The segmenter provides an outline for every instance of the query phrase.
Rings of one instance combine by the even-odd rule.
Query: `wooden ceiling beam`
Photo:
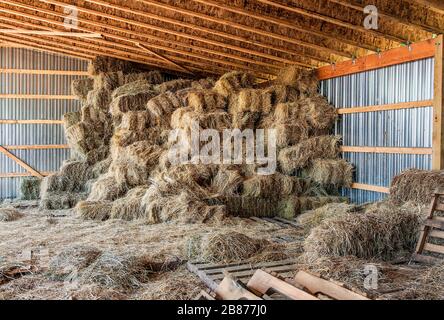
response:
[[[385,12],[378,8],[378,15],[385,18],[397,23],[424,30],[425,31],[433,33],[442,33],[443,31],[431,26],[426,25],[420,22],[412,22],[405,19],[397,17],[392,14]],[[362,12],[367,4],[365,3],[358,3],[352,0],[327,0],[330,2],[341,5],[348,8],[356,10]],[[369,5],[374,2],[369,1]]]
[[[226,19],[213,17],[204,13],[197,12],[171,5],[162,3],[152,0],[136,0],[136,1],[165,10],[175,12],[195,18],[199,18],[210,22],[220,24],[241,30],[257,34],[263,36],[264,30],[248,26]],[[305,29],[287,21],[269,16],[261,15],[255,13],[247,10],[234,7],[228,7],[223,4],[224,10],[228,10],[234,13],[255,18],[263,21],[292,29],[301,32],[333,40],[338,41],[338,38],[324,33],[308,29]],[[348,40],[349,39],[340,39],[340,41],[352,46],[359,48],[363,48],[370,51],[374,52],[378,51],[376,47]],[[194,2],[209,6],[215,6],[211,1],[205,0],[195,0]],[[218,35],[223,34],[227,37],[234,39],[236,38],[230,34],[217,31],[212,33]],[[264,46],[264,45],[256,41],[254,42],[246,40],[254,45]],[[276,50],[280,50],[282,49],[267,45],[266,48]],[[286,49],[286,53],[295,54],[290,52]]]
[[[364,49],[373,52],[377,52],[378,48],[372,45],[357,42],[349,39],[339,38],[336,36],[332,36],[326,33],[310,29],[306,29],[298,26],[286,20],[280,19],[267,15],[262,15],[245,9],[218,3],[213,1],[205,0],[191,0],[195,2],[215,7],[238,14],[255,18],[266,22],[271,23],[296,30],[299,32],[301,32],[325,38],[332,40],[341,42],[354,47]],[[232,21],[213,18],[215,22],[222,23],[221,21],[225,21],[227,25],[236,27],[237,28],[261,34],[257,29],[232,22]],[[138,0],[136,1],[147,2],[152,4],[152,0]],[[197,17],[201,17],[202,14],[199,14]]]
[[[0,33],[9,34],[17,34],[36,35],[57,36],[70,37],[91,38],[102,38],[101,34],[97,33],[82,33],[72,32],[50,31],[33,30],[19,29],[0,29]]]
[[[31,48],[36,49],[41,51],[45,51],[53,53],[60,54],[85,60],[91,60],[96,56],[89,54],[85,54],[77,52],[74,53],[72,50],[66,50],[45,45],[34,45],[28,41],[21,41],[17,37],[13,37],[3,36],[0,35],[0,39],[6,43],[15,45],[21,48]]]
[[[164,22],[208,33],[214,30],[208,28],[197,26],[193,24],[181,22],[177,20],[160,16],[143,11],[133,9],[119,5],[113,4],[98,0],[85,0],[85,1],[110,8],[142,17],[149,20],[153,19]],[[130,20],[132,24],[136,23],[151,29],[166,33],[172,34],[177,36],[184,37],[214,45],[223,47],[249,54],[256,54],[256,51],[254,51],[229,44],[224,42],[220,42],[197,36],[194,36],[184,32],[180,32],[165,28]],[[306,42],[292,38],[272,33],[267,33],[264,35],[283,41],[325,52],[339,56],[351,58],[351,54],[337,50]],[[43,2],[51,3],[60,2],[55,0],[40,0]],[[119,17],[122,22],[129,23],[121,20],[128,20]],[[256,55],[261,56],[263,53]]]
[[[426,7],[435,12],[442,14],[444,13],[444,3],[441,1],[443,0],[403,0],[406,1],[409,3],[416,5],[421,5]]]
[[[168,41],[152,36],[135,32],[131,32],[126,29],[108,26],[107,24],[101,23],[95,23],[98,27],[117,29],[121,32],[125,33],[127,37],[118,36],[101,31],[101,35],[118,40],[129,42],[134,45],[135,42],[141,42],[141,40],[133,40],[135,34],[139,37],[149,39],[156,41],[164,42],[170,45],[173,43],[183,47],[189,47],[185,44],[177,41]],[[245,62],[270,68],[280,69],[283,66],[278,66],[272,65],[252,59],[247,58],[236,55],[229,54],[206,48],[197,47],[195,49],[208,53]],[[67,15],[38,7],[22,4],[15,1],[4,0],[3,3],[16,6],[28,10],[37,11],[46,14],[65,18]],[[38,16],[3,8],[0,7],[0,11],[12,14],[19,14],[24,17],[48,23],[52,23],[64,27],[65,25],[61,22],[52,20]],[[164,46],[157,45],[150,43],[145,44],[155,48],[184,55],[193,55],[198,58],[198,54],[192,53],[188,51],[179,50]],[[100,15],[104,15],[102,13],[88,9],[78,8],[79,11],[86,11],[85,13]],[[302,64],[294,61],[292,63],[305,67],[310,68],[315,66]],[[78,18],[78,21],[86,24],[93,24],[88,20]],[[90,32],[94,30],[77,26],[76,29]],[[215,58],[204,56],[200,56],[200,59],[215,60]],[[129,20],[126,23],[132,24],[133,20]]]
[[[366,33],[370,33],[376,36],[395,42],[399,44],[406,42],[407,40],[403,38],[384,33],[380,31],[372,29],[368,30],[362,25],[355,25],[349,22],[345,21],[325,15],[305,9],[298,7],[292,6],[269,0],[256,0],[264,4],[269,5],[274,7],[292,12],[312,18],[330,23],[341,27]]]
[[[265,71],[274,76],[279,71],[277,66],[273,72],[266,69],[258,69],[224,60],[219,59],[186,51],[179,50],[157,45],[146,43],[148,46],[169,52],[174,52],[183,55],[194,57],[198,59],[209,61],[211,64],[215,62],[240,69],[241,70],[247,70],[262,73]],[[18,16],[64,27],[62,22],[42,17],[0,7],[0,11]],[[120,29],[123,31],[128,33],[128,37],[117,36],[112,34],[101,32],[103,36],[116,39],[117,40],[129,42],[135,46],[136,40],[130,38],[135,34],[125,29]],[[51,14],[58,16],[64,17],[66,16],[55,12],[35,7],[30,7],[26,5],[21,5],[19,6],[29,10],[38,11],[47,14]],[[133,50],[138,50],[143,53],[147,53],[136,47],[129,47]],[[78,30],[89,31],[93,31],[86,28],[77,27]],[[112,42],[115,46],[123,47],[124,45],[118,43]],[[173,56],[174,60],[179,60],[179,57]],[[187,62],[193,63],[193,60],[184,60]],[[14,19],[5,17],[3,19],[14,20]],[[247,61],[250,63],[256,63],[256,61]],[[214,50],[214,54],[218,54],[220,53]],[[271,67],[266,64],[267,69]],[[103,28],[108,25],[103,24]],[[13,2],[5,0],[4,2]],[[143,37],[145,36],[141,35],[139,36]],[[140,43],[140,40],[136,41]],[[182,62],[185,61],[181,59]]]
[[[262,58],[278,61],[282,63],[290,63],[299,65],[305,67],[314,67],[313,65],[309,65],[268,54],[258,51],[235,46],[222,42],[213,40],[198,36],[187,34],[189,33],[175,31],[164,27],[158,27],[154,25],[130,19],[124,18],[120,16],[108,14],[95,10],[82,7],[77,7],[77,10],[84,13],[107,18],[118,22],[132,25],[143,28],[173,35],[189,39],[224,48],[228,48],[245,54],[258,56]],[[164,18],[137,10],[131,10],[125,7],[119,5],[115,5],[100,1],[91,1],[87,1],[92,3],[118,10],[138,16],[142,17],[148,21],[155,19],[164,22],[175,23],[177,25],[184,26],[195,29],[205,32],[211,31],[211,29],[205,30],[206,28],[202,27],[198,27],[191,24],[182,23],[172,19]],[[256,64],[265,64],[259,61],[224,52],[212,50],[216,54],[234,59],[249,59],[251,64],[253,60]],[[40,0],[43,2],[63,7],[67,5],[66,3],[55,0]],[[211,50],[211,49],[200,47],[196,45],[192,45],[198,50],[207,51]],[[161,41],[160,37],[155,37],[156,41]],[[185,44],[179,42],[179,45],[186,46]],[[145,37],[153,37],[149,35],[144,34]],[[173,41],[165,41],[170,43]]]

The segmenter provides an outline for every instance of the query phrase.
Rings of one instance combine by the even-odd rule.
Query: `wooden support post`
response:
[[[4,154],[9,158],[11,159],[24,168],[34,176],[35,176],[42,179],[44,176],[39,172],[17,157],[2,146],[0,146],[0,152]]]
[[[436,46],[435,59],[434,88],[434,105],[433,128],[433,147],[432,168],[435,170],[440,170],[444,169],[444,145],[443,147],[444,139],[444,39],[443,35],[439,35],[435,42]]]

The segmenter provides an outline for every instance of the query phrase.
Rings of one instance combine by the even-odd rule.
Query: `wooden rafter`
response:
[[[97,33],[81,33],[71,32],[49,31],[32,30],[18,29],[0,29],[0,33],[9,34],[15,34],[36,35],[57,36],[69,37],[90,38],[102,38],[101,34]]]
[[[349,22],[345,21],[325,15],[305,9],[299,7],[287,5],[277,2],[269,0],[256,0],[262,3],[278,8],[316,19],[349,29],[354,30],[360,31],[366,33],[370,33],[377,37],[385,38],[385,39],[393,41],[397,43],[403,43],[407,41],[407,40],[400,37],[384,33],[377,30],[369,29],[371,30],[366,29],[363,25],[356,25]]]
[[[173,35],[179,37],[202,42],[211,45],[230,49],[237,52],[241,52],[245,54],[258,56],[262,58],[276,60],[283,62],[281,58],[263,53],[256,50],[247,49],[224,42],[213,40],[181,31],[177,31],[147,23],[125,18],[114,14],[109,14],[79,6],[76,8],[80,12],[97,16],[101,16],[118,22],[123,23],[150,30],[154,30],[160,32]],[[208,32],[207,28],[200,27],[189,23],[180,22],[176,20],[148,13],[144,11],[130,9],[130,8],[101,1],[91,0],[86,1],[89,2],[144,18],[148,22],[154,19],[183,27],[191,28],[199,31]],[[251,59],[227,53],[202,47],[200,47],[196,44],[192,46],[200,51],[216,54],[230,58],[245,61],[243,62],[254,63],[258,65],[269,66],[271,65],[261,62],[256,59]],[[60,6],[65,6],[66,3],[54,0],[42,0],[44,2]],[[165,41],[157,37],[153,40],[160,41]],[[184,42],[179,42],[178,45],[184,46]],[[143,37],[148,37],[148,35],[144,33]],[[287,64],[290,61],[286,60]]]
[[[441,1],[443,0],[404,0],[412,4],[419,5],[417,4],[422,5],[436,12],[443,14],[444,12],[444,3]]]
[[[130,42],[134,46],[134,34],[138,37],[167,43],[168,45],[175,44],[183,47],[187,46],[182,42],[172,41],[168,41],[151,36],[147,34],[141,34],[136,32],[132,32],[122,28],[112,27],[113,31],[117,29],[121,32],[125,32],[126,37],[104,32],[100,33],[107,38]],[[182,50],[174,49],[170,47],[157,45],[151,43],[147,43],[150,47],[184,55],[192,56],[196,58],[217,62],[223,64],[227,64],[227,60],[218,60],[214,58]],[[269,64],[260,62],[254,59],[246,58],[231,54],[224,53],[214,50],[203,48],[195,47],[200,51],[242,61],[248,63],[255,65],[261,65],[268,68],[272,68],[273,66]],[[3,12],[30,19],[47,23],[51,23],[63,27],[65,26],[62,22],[14,10],[3,8],[0,7],[0,12]],[[40,12],[49,15],[53,15],[64,18],[66,15],[38,7],[26,5],[13,1],[5,0],[3,3],[14,5],[21,8]],[[90,14],[101,15],[108,18],[115,18],[120,21],[138,26],[144,25],[146,29],[151,27],[150,26],[136,21],[109,15],[88,9],[78,8],[79,12],[84,12]],[[77,26],[77,30],[92,32],[95,29],[85,28]],[[94,24],[88,20],[78,18],[78,21],[89,25]],[[111,28],[108,24],[102,23],[95,23],[96,25],[100,25],[101,28]],[[276,71],[280,67],[275,67]],[[260,69],[264,72],[264,67]],[[86,40],[94,40],[92,39],[83,39]],[[144,50],[143,53],[147,54]]]
[[[378,8],[378,15],[394,22],[398,23],[412,27],[421,29],[425,31],[435,33],[440,33],[444,30],[440,30],[435,27],[430,26],[418,21],[413,22],[407,20],[403,18],[397,17],[392,14],[382,11],[381,8]],[[341,5],[348,8],[357,10],[362,13],[366,5],[366,3],[359,2],[359,3],[353,0],[328,0],[329,2]],[[368,1],[368,4],[373,4],[373,1]]]
[[[98,0],[85,0],[85,1],[109,8],[138,16],[147,19],[147,21],[154,19],[167,23],[204,32],[214,31],[214,30],[207,28],[169,18],[166,18],[160,15],[152,14],[145,11],[141,11],[118,5]],[[133,20],[129,20],[130,23],[139,25],[140,26],[161,32],[183,37],[202,42],[231,49],[231,50],[240,51],[251,55],[254,51],[230,44],[226,42],[221,42],[198,36],[194,36],[181,31],[176,31],[162,27],[158,27],[152,24],[141,23]],[[279,39],[279,40],[288,42],[305,47],[309,47],[316,50],[328,52],[335,55],[345,57],[351,57],[347,53],[329,48],[288,37],[270,33],[268,33],[268,36]],[[121,22],[128,23],[128,19],[120,18],[122,17],[111,16],[112,19],[117,20]],[[57,3],[59,4],[64,2],[53,0],[43,0],[41,1],[54,4]],[[85,8],[78,8],[78,10],[85,10]],[[257,55],[260,56],[264,54],[262,53]],[[96,15],[101,13],[95,12]]]
[[[254,12],[239,8],[222,5],[206,0],[193,0],[194,2],[206,5],[218,6],[221,9],[228,10],[231,12],[242,15],[251,17],[265,22],[274,24],[292,29],[303,33],[325,38],[332,40],[339,41],[355,47],[362,48],[375,52],[377,51],[377,48],[371,45],[362,44],[348,39],[340,38],[314,30],[300,27],[285,20],[272,17],[268,15],[261,15]],[[168,10],[182,14],[220,24],[260,35],[264,35],[264,33],[270,34],[272,32],[266,32],[260,29],[258,29],[229,20],[221,18],[216,18],[203,13],[193,11],[162,3],[152,0],[136,0],[139,2],[162,9]],[[254,42],[255,45],[261,45],[260,43]]]
[[[125,45],[120,43],[113,42],[105,39],[90,39],[76,40],[68,39],[71,43],[79,45],[86,45],[91,47],[97,47],[98,51],[94,52],[95,55],[101,55],[100,50],[108,47],[94,45],[93,42],[100,41],[101,44],[122,48],[126,51],[119,50],[120,54],[125,53],[127,54],[132,51],[138,51],[143,53],[143,55],[136,53],[132,54],[132,56],[139,56],[135,59],[140,62],[159,67],[159,63],[164,64],[164,61],[154,60],[151,59],[151,62],[147,62],[150,58],[146,56],[146,52],[139,49],[131,39],[123,37],[110,35],[112,34],[103,33],[103,35],[116,38],[120,40],[130,42],[132,46]],[[208,57],[186,52],[187,55],[213,62],[215,62],[242,70],[248,70],[255,69],[250,67],[215,58]],[[63,26],[63,23],[45,18],[38,17],[22,13],[17,11],[16,15],[21,15],[27,18],[54,24],[58,26]],[[10,21],[15,23],[27,25],[33,25],[30,23],[21,21],[21,20],[0,16],[2,20]],[[200,65],[192,60],[182,58],[174,56],[174,59],[187,63]],[[261,73],[267,69],[258,70],[257,74],[264,79],[264,77]],[[5,9],[0,7],[0,11],[7,11],[9,14],[11,10]],[[202,72],[206,72],[207,68],[203,67],[198,71]],[[117,50],[115,49],[109,49],[114,51],[114,56]],[[172,49],[171,51],[175,52],[179,50]],[[89,29],[79,28],[77,29],[87,30]],[[32,37],[27,39],[32,41]],[[229,67],[224,70],[230,70]],[[6,26],[8,25],[1,24],[0,25]],[[170,48],[162,48],[167,50]]]

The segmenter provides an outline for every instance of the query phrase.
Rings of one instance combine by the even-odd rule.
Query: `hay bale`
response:
[[[78,202],[82,201],[86,199],[88,195],[83,192],[74,192],[70,193],[64,192],[46,192],[41,198],[40,205],[40,209],[49,210],[61,210],[74,208]]]
[[[232,128],[236,128],[240,130],[249,129],[255,129],[259,124],[261,120],[261,114],[257,112],[244,112],[240,113],[234,113],[232,116]]]
[[[244,234],[236,232],[217,232],[206,236],[202,239],[201,246],[201,257],[205,262],[220,263],[242,262],[253,257],[254,256],[259,254],[270,244],[267,240],[250,238]]]
[[[110,119],[108,113],[100,109],[97,109],[90,105],[86,105],[81,108],[81,121],[85,123],[93,124],[101,126],[102,125],[106,123],[106,124],[110,122]]]
[[[213,129],[217,130],[221,132],[225,129],[231,128],[232,120],[230,114],[222,110],[217,110],[212,112],[202,113],[196,112],[189,108],[181,108],[176,110],[173,114],[171,118],[171,127],[175,129],[191,130],[193,123],[198,123],[201,130],[208,129]]]
[[[111,101],[111,90],[110,90],[106,88],[98,88],[100,89],[95,89],[89,92],[87,96],[86,103],[87,104],[92,106],[96,109],[107,111],[109,108]]]
[[[113,202],[110,214],[110,219],[116,219],[129,220],[127,221],[142,219],[146,218],[144,209],[142,205],[142,200],[149,186],[139,186],[129,191],[124,197],[117,200]]]
[[[168,136],[166,136],[164,131],[156,127],[151,128],[142,131],[135,131],[123,129],[117,129],[114,134],[111,140],[110,151],[111,149],[111,156],[115,159],[124,152],[124,148],[136,142],[141,141],[149,141],[153,145],[161,145],[167,141]]]
[[[113,201],[121,197],[127,192],[128,188],[126,185],[117,183],[116,179],[112,173],[101,176],[92,186],[90,194],[87,199],[89,201]]]
[[[81,201],[76,205],[75,209],[78,215],[85,220],[89,220],[104,221],[110,219],[110,214],[112,207],[112,203],[108,201]]]
[[[310,178],[317,183],[324,185],[332,185],[336,187],[351,187],[353,180],[353,172],[354,170],[353,165],[342,159],[337,160],[325,159],[318,159],[313,161],[312,165],[307,173]]]
[[[156,86],[156,89],[158,92],[165,93],[169,91],[173,93],[174,93],[180,90],[191,87],[191,86],[193,82],[192,80],[182,79],[178,79],[176,80],[168,81]]]
[[[353,204],[341,203],[330,203],[313,210],[308,211],[298,216],[297,219],[298,223],[307,231],[308,231],[320,225],[324,220],[339,216],[345,214],[351,213],[355,213],[361,210],[363,208]]]
[[[205,90],[212,89],[214,86],[216,82],[217,81],[213,78],[209,77],[208,78],[204,78],[200,79],[197,81],[193,81],[191,85],[191,88],[198,90]]]
[[[444,171],[428,171],[413,169],[405,171],[393,178],[390,190],[390,199],[394,201],[395,203],[400,204],[410,201],[419,205],[425,205],[430,204],[435,191],[444,190]]]
[[[79,141],[84,141],[93,142],[90,146],[91,149],[95,147],[96,143],[98,143],[101,141],[95,141],[100,139],[100,132],[97,132],[97,128],[91,124],[80,122],[68,128],[65,133],[67,139],[69,144],[76,145]]]
[[[151,115],[148,111],[130,111],[122,115],[123,116],[120,123],[118,127],[120,129],[132,131],[142,131],[154,125],[154,122]]]
[[[137,94],[143,92],[155,92],[155,86],[149,82],[145,80],[139,80],[131,82],[130,82],[123,85],[115,89],[112,93],[111,98],[115,99],[120,96],[125,95],[132,95]]]
[[[184,107],[183,101],[178,95],[171,92],[167,92],[159,95],[155,97],[148,101],[147,105],[147,109],[152,116],[156,121],[156,125],[161,126],[165,126],[169,127],[170,122],[170,118],[174,111],[180,108]]]
[[[219,196],[231,196],[238,195],[242,187],[243,181],[243,177],[241,173],[237,170],[226,169],[226,168],[221,166],[218,172],[215,176],[212,181],[212,186]]]
[[[247,179],[243,183],[243,189],[242,196],[247,197],[272,198],[277,199],[291,195],[297,195],[302,193],[303,185],[299,178],[283,175],[279,173],[276,173],[272,175],[256,175]]]
[[[23,200],[36,200],[40,198],[40,187],[42,180],[38,178],[32,177],[28,177],[30,178],[25,178],[21,181],[20,190],[21,197],[19,197]]]
[[[334,125],[337,119],[337,113],[335,107],[329,104],[326,98],[319,94],[315,94],[297,101],[302,107],[303,112],[305,113],[307,120],[311,126],[315,129],[331,129]]]
[[[303,121],[301,121],[294,123],[276,123],[270,126],[270,129],[276,129],[276,144],[278,148],[284,148],[301,143],[302,141],[307,140],[309,136],[309,132],[310,128],[307,122]]]
[[[146,109],[146,105],[148,101],[157,95],[157,93],[153,91],[140,91],[136,92],[132,92],[125,94],[123,94],[112,100],[109,111],[117,123],[119,122],[123,114],[130,111],[142,111]]]
[[[130,83],[136,81],[142,80],[146,81],[151,84],[154,85],[160,84],[164,82],[164,77],[161,72],[160,72],[156,70],[155,71],[143,72],[131,73],[124,76],[124,83]]]
[[[91,60],[88,66],[88,72],[92,75],[99,75],[100,73],[121,72],[127,74],[132,72],[136,69],[138,65],[132,62],[105,56],[98,56]]]
[[[365,259],[369,259],[376,258],[384,260],[389,260],[402,251],[406,251],[412,253],[418,238],[420,227],[422,222],[421,213],[421,208],[408,204],[401,207],[394,206],[388,202],[384,202],[369,207],[362,213],[347,213],[333,217],[322,222],[318,227],[314,228],[304,242],[304,246],[307,256],[315,258],[326,256],[346,256],[350,255]]]
[[[78,124],[81,120],[81,112],[71,112],[69,113],[65,113],[63,116],[63,122],[65,131],[72,126]]]
[[[312,94],[317,92],[318,88],[318,80],[316,76],[316,71],[306,70],[294,65],[291,65],[281,70],[275,82],[282,85],[295,86],[301,93]]]
[[[112,162],[112,159],[109,157],[96,163],[92,166],[91,171],[93,179],[97,179],[100,176],[108,172],[110,166]]]
[[[253,87],[255,83],[255,78],[250,74],[242,72],[234,71],[225,74],[216,82],[213,89],[221,95],[227,97],[238,92],[242,89],[254,88]]]
[[[151,144],[151,141],[140,141],[134,143],[126,148],[125,149],[125,153],[124,157],[130,162],[147,168],[150,172],[159,162],[159,159],[164,150],[160,146]]]
[[[274,85],[264,89],[264,92],[271,94],[272,100],[272,104],[275,105],[281,103],[293,102],[297,102],[300,98],[301,96],[299,90],[292,86],[280,85]]]
[[[229,111],[234,113],[243,112],[257,112],[265,115],[270,113],[272,109],[272,95],[268,92],[263,90],[257,89],[244,89],[239,92],[236,106]]]
[[[195,90],[188,93],[188,106],[192,108],[196,112],[200,113],[209,112],[217,110],[225,109],[227,105],[227,102],[225,97],[212,90]]]
[[[88,92],[94,89],[94,79],[92,78],[83,78],[81,79],[77,79],[72,81],[71,86],[71,90],[73,95],[77,96],[79,100],[83,101],[81,102],[86,102]]]
[[[293,219],[307,211],[316,209],[330,203],[347,203],[348,199],[344,197],[334,196],[304,196],[298,197],[294,196],[290,196],[280,201],[278,209],[277,214],[280,217],[288,219]]]
[[[340,136],[318,136],[306,140],[294,146],[283,149],[279,152],[278,159],[279,164],[282,171],[287,174],[292,174],[295,170],[304,168],[310,165],[311,162],[316,159],[338,159],[340,152],[339,146]]]
[[[0,208],[0,222],[10,222],[18,220],[25,216],[24,215],[24,214],[14,209],[6,208]]]

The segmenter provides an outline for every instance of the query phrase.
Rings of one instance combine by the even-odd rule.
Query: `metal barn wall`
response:
[[[56,99],[0,98],[0,119],[27,120],[61,120],[64,113],[80,110],[80,104],[78,100]],[[50,70],[67,71],[87,71],[87,61],[64,56],[21,48],[0,48],[0,69]],[[0,72],[0,95],[11,94],[21,94],[28,95],[32,94],[53,95],[71,95],[71,81],[82,76],[64,75],[40,75],[5,73]],[[59,124],[0,124],[0,146],[46,145],[57,145],[66,144],[64,136],[63,126]],[[69,149],[53,149],[29,150],[11,150],[11,152],[37,170],[43,172],[54,172],[58,170],[64,160],[69,157]],[[0,177],[0,199],[18,197],[20,184],[23,178],[19,177],[8,178]],[[26,173],[26,170],[0,152],[0,174],[11,173]]]
[[[345,108],[380,105],[427,100],[433,99],[434,59],[427,59],[327,80],[321,82],[321,91],[336,108]],[[346,114],[342,115],[335,128],[336,134],[343,136],[343,146],[393,147],[432,148],[433,107],[408,109]],[[414,168],[430,170],[432,163],[430,155],[358,153],[348,153],[343,153],[343,157],[355,165],[355,182],[374,186],[389,187],[393,177],[405,169]],[[344,195],[349,196],[353,202],[360,203],[380,200],[388,196],[383,193],[354,189],[344,189]]]

